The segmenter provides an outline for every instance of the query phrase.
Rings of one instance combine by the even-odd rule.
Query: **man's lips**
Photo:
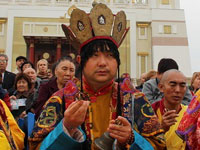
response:
[[[109,72],[105,70],[106,71],[96,71],[96,74],[103,75],[107,74]]]
[[[173,99],[176,100],[180,100],[182,98],[179,96],[173,96]]]

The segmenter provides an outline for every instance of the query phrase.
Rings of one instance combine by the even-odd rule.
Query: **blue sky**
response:
[[[181,8],[185,10],[186,25],[187,29],[188,39],[189,44],[190,54],[191,63],[192,73],[197,71],[200,72],[200,0],[180,0]]]

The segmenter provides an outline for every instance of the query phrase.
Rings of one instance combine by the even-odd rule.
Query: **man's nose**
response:
[[[107,60],[105,56],[103,55],[99,57],[99,62],[98,62],[100,66],[105,66],[107,62]]]
[[[181,88],[178,84],[175,88],[175,90],[176,92],[180,92]]]

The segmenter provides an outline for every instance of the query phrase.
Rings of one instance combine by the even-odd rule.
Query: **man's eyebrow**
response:
[[[169,81],[169,83],[176,84],[186,84],[186,82],[179,82],[173,81]]]

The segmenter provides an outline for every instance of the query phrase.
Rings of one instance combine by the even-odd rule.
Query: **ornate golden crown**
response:
[[[112,11],[104,4],[99,3],[101,4],[96,4],[91,10],[90,14],[86,14],[86,12],[77,8],[72,10],[70,21],[70,25],[68,26],[62,24],[62,28],[66,36],[71,42],[72,46],[76,49],[80,51],[83,46],[92,41],[98,39],[108,39],[114,42],[117,47],[119,47],[120,46],[127,33],[129,29],[130,28],[126,28],[126,16],[124,12],[125,11],[121,11],[114,15],[113,15]]]

